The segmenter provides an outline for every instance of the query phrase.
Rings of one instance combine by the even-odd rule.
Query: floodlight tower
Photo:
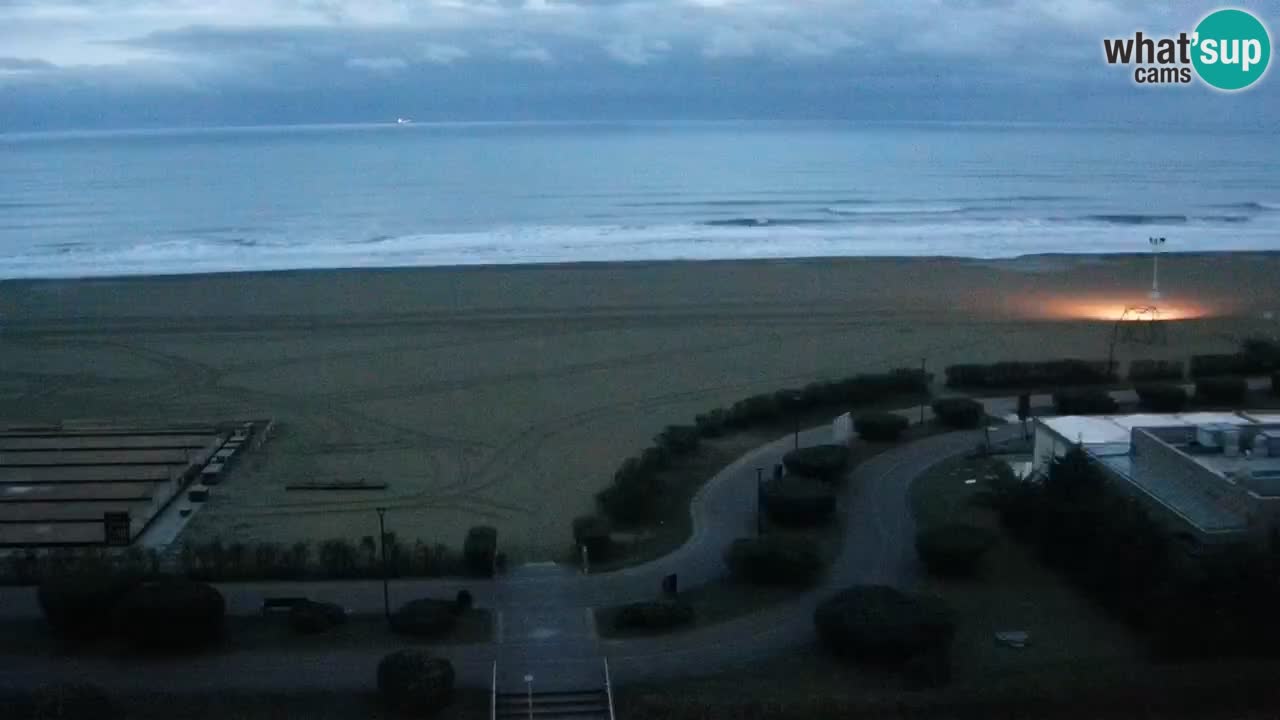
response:
[[[1167,240],[1163,237],[1149,237],[1149,243],[1152,249],[1153,270],[1152,281],[1152,288],[1148,296],[1153,300],[1157,300],[1161,299],[1161,294],[1158,287],[1158,256],[1160,248]]]

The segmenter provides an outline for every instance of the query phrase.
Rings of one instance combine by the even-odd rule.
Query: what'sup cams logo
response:
[[[1268,30],[1260,20],[1248,12],[1237,9],[1220,9],[1203,18],[1192,33],[1181,32],[1177,37],[1149,37],[1140,32],[1131,37],[1103,40],[1104,57],[1109,65],[1135,65],[1132,76],[1135,83],[1145,85],[1189,84],[1195,75],[1212,88],[1225,91],[1242,90],[1255,84],[1264,74],[1269,63],[1271,46]]]

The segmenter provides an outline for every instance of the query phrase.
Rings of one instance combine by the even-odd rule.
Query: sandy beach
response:
[[[495,524],[514,559],[559,555],[569,538],[569,518],[588,509],[620,460],[643,446],[663,427],[749,394],[821,379],[926,362],[935,373],[953,362],[1066,356],[1106,358],[1113,318],[1126,303],[1144,303],[1151,267],[1147,257],[1038,256],[1005,261],[946,259],[850,259],[324,271],[0,283],[0,425],[80,419],[120,422],[271,417],[279,423],[276,437],[214,494],[186,531],[196,539],[285,540],[376,535],[375,505],[388,505],[388,526],[402,537],[458,545],[470,524]],[[1168,315],[1188,318],[1170,324],[1168,347],[1121,346],[1119,360],[1233,350],[1238,337],[1280,329],[1280,254],[1223,254],[1162,257],[1159,277]],[[389,483],[388,493],[338,496],[284,491],[289,482],[361,478]]]

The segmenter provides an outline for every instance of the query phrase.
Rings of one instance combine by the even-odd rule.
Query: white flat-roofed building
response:
[[[1244,411],[1100,416],[1067,416],[1036,419],[1032,474],[1043,472],[1052,458],[1061,456],[1077,443],[1125,490],[1142,500],[1155,516],[1177,533],[1187,535],[1204,545],[1268,537],[1274,527],[1280,527],[1280,413]]]

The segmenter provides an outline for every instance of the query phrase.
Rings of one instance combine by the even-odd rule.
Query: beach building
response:
[[[1141,500],[1158,520],[1162,521],[1178,536],[1204,546],[1250,539],[1259,540],[1269,537],[1273,529],[1280,528],[1280,413],[1243,411],[1194,413],[1048,417],[1036,419],[1032,476],[1045,471],[1048,463],[1078,443],[1120,488]]]

